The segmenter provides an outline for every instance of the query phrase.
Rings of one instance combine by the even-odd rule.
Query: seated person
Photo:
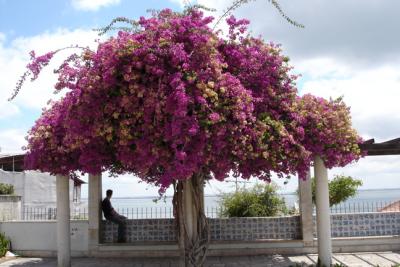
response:
[[[109,188],[106,192],[106,197],[102,202],[102,210],[105,218],[110,221],[114,223],[118,224],[118,242],[121,243],[126,242],[126,217],[119,214],[115,211],[111,204],[110,200],[112,196],[113,191]]]

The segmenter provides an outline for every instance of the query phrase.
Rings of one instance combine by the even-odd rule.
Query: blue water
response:
[[[360,210],[363,204],[365,209],[370,206],[384,206],[387,204],[400,200],[400,189],[376,189],[372,190],[359,190],[356,196],[341,204],[344,207],[359,207]],[[151,209],[149,208],[160,209],[168,209],[172,207],[172,197],[167,197],[158,201],[156,196],[150,196],[148,197],[116,198],[112,198],[112,204],[117,209],[132,209],[139,210],[144,208]],[[205,196],[205,207],[209,209],[219,207],[220,196],[214,195],[212,196]],[[286,203],[289,207],[295,206],[298,199],[296,193],[289,193],[280,195],[285,199]]]

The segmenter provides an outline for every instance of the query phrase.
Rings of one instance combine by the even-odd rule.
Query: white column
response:
[[[69,182],[69,177],[67,176],[57,175],[56,178],[57,204],[57,249],[58,267],[70,267],[71,265],[70,252],[71,248],[70,241],[70,217]]]
[[[327,169],[324,164],[322,160],[319,156],[316,156],[314,160],[314,168],[316,183],[316,204],[317,226],[318,248],[318,256],[320,261],[322,265],[330,266],[332,261],[332,252],[331,233],[330,214],[329,197],[328,178],[328,174]]]
[[[89,216],[89,251],[92,251],[96,249],[100,241],[99,233],[100,229],[101,215],[102,187],[102,178],[101,174],[89,174],[89,197],[88,202],[89,200],[88,206],[89,212],[88,210]]]
[[[313,241],[314,237],[313,232],[314,232],[313,225],[313,215],[312,190],[310,173],[309,171],[306,180],[299,179],[299,206],[301,219],[302,233],[302,238],[305,246],[313,246]]]

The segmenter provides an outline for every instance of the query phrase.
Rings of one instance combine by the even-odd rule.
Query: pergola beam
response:
[[[391,140],[379,143],[375,143],[375,140],[373,139],[368,140],[361,144],[359,146],[362,151],[366,152],[368,156],[392,155],[400,155],[400,138],[396,138]]]
[[[400,142],[400,138],[396,138],[385,142],[381,142],[384,144],[394,144],[392,143],[396,144],[399,144]]]
[[[396,155],[400,155],[400,149],[392,150],[383,150],[376,149],[372,150],[368,150],[367,152],[367,156],[383,156]]]

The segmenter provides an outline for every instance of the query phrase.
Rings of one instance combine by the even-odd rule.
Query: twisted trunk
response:
[[[177,181],[174,185],[174,195],[173,199],[174,213],[178,230],[178,240],[181,256],[180,267],[199,267],[203,266],[207,253],[209,241],[209,228],[207,219],[204,212],[204,176],[200,174],[198,175],[193,175],[190,180],[182,181]]]

